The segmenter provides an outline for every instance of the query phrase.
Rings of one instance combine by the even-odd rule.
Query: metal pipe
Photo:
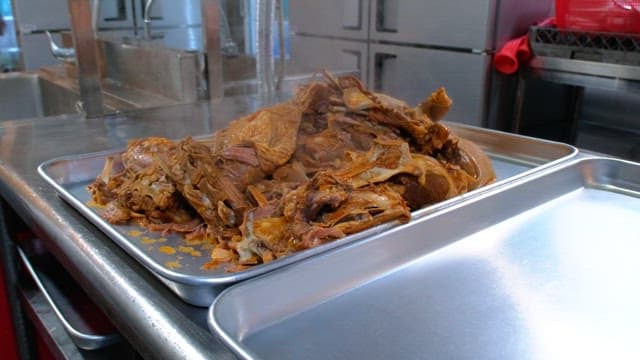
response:
[[[275,0],[257,0],[256,17],[256,26],[257,30],[256,43],[256,77],[258,84],[259,92],[265,94],[272,94],[275,89],[274,76],[274,59],[272,51],[273,40],[273,36],[272,26],[274,18],[275,6]]]
[[[91,4],[92,8],[91,10],[92,22],[92,27],[95,35],[98,31],[98,23],[100,11],[100,0],[91,0]]]
[[[68,5],[71,17],[72,32],[75,48],[77,70],[81,101],[88,118],[97,117],[103,113],[103,106],[99,67],[97,51],[97,44],[92,25],[91,7],[88,0],[68,0]]]
[[[221,48],[223,55],[228,56],[238,56],[238,47],[232,38],[228,20],[225,10],[220,6],[223,4],[220,4],[219,12],[220,24]]]
[[[152,22],[150,13],[154,0],[147,0],[145,4],[143,16],[145,39],[149,40],[152,38],[151,33],[151,22]]]
[[[220,0],[201,0],[201,10],[202,14],[204,47],[206,51],[208,78],[208,89],[210,99],[222,98],[224,95],[223,76],[221,43],[220,38],[220,13],[219,15],[220,4]]]
[[[75,56],[75,48],[72,47],[68,48],[58,46],[55,42],[50,32],[48,31],[44,31],[48,38],[50,50],[55,59],[62,60],[76,61]],[[91,0],[91,11],[92,27],[94,34],[97,34],[98,28],[98,21],[100,10],[99,4],[99,0]]]
[[[282,0],[276,0],[275,9],[276,13],[277,29],[278,42],[279,58],[275,68],[276,74],[276,78],[275,89],[279,91],[282,89],[282,83],[285,75],[286,57],[286,48],[284,30],[284,11],[283,7]]]

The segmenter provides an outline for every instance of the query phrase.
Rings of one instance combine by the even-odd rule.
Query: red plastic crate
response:
[[[640,0],[555,0],[556,12],[556,19],[557,27],[563,29],[624,33],[633,34],[640,34]]]

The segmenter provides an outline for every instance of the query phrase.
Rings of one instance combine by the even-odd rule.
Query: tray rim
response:
[[[244,282],[231,285],[219,293],[207,310],[207,325],[211,333],[219,339],[238,357],[244,360],[256,360],[261,358],[244,346],[243,347],[241,339],[237,339],[224,329],[224,328],[216,319],[215,313],[217,304],[221,302],[227,295],[239,288],[250,286],[264,278],[278,276],[278,271],[274,271],[259,276]],[[503,191],[517,186],[543,177],[547,175],[579,164],[584,162],[603,161],[612,161],[628,165],[636,166],[640,166],[639,162],[623,159],[612,156],[579,152],[579,155],[556,166],[548,167],[529,176],[521,177],[510,182],[501,187],[497,187],[478,195],[469,200],[471,202],[477,202]],[[428,218],[444,216],[448,213],[464,206],[466,202],[461,202],[448,207],[442,211],[428,214]],[[601,190],[618,192],[614,189],[611,189],[599,186],[593,186],[590,179],[585,179],[585,186],[590,186]],[[325,256],[330,256],[329,252],[322,255]],[[640,195],[634,191],[632,195]],[[357,243],[353,243],[352,246],[357,246]],[[303,267],[304,264],[297,264]],[[404,226],[410,226],[408,223]],[[279,269],[285,271],[288,269]]]
[[[288,256],[235,273],[216,273],[197,275],[187,274],[167,268],[153,259],[130,241],[117,232],[114,227],[109,225],[95,212],[68,192],[46,170],[58,163],[78,161],[122,153],[127,147],[115,148],[94,152],[59,156],[43,162],[37,167],[38,174],[55,189],[57,193],[94,226],[98,227],[109,239],[117,244],[144,266],[158,276],[182,285],[199,286],[215,286],[228,285],[264,274],[291,264],[380,233],[400,225],[397,221],[391,221],[320,246],[295,253]],[[521,139],[555,147],[562,147],[568,150],[566,154],[554,160],[538,165],[521,173],[449,199],[412,212],[410,223],[429,214],[436,213],[495,189],[500,188],[520,179],[571,160],[576,157],[579,151],[574,145],[542,139],[463,124],[448,122],[443,122],[455,133],[456,128],[485,133],[486,134]],[[209,137],[214,133],[193,136],[194,140]]]

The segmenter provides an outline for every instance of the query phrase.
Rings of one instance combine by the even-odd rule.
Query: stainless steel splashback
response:
[[[133,45],[108,41],[103,41],[105,61],[105,76],[127,86],[145,90],[183,102],[190,102],[198,100],[202,84],[202,75],[199,54],[194,52],[188,52],[153,46]]]

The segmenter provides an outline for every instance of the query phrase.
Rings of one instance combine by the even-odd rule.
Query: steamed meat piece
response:
[[[296,136],[301,119],[302,112],[300,107],[293,101],[273,106],[232,122],[228,127],[218,132],[215,137],[212,148],[214,154],[223,154],[231,148],[236,147],[253,148],[255,152],[260,168],[266,173],[271,173],[278,167],[286,163],[296,149]]]
[[[430,95],[428,98],[419,105],[419,108],[422,113],[426,114],[429,119],[434,122],[441,121],[449,110],[453,104],[453,102],[446,93],[445,89],[441,87]]]
[[[368,186],[354,190],[341,206],[334,211],[326,213],[322,217],[322,223],[338,230],[347,235],[351,234],[394,220],[402,222],[407,222],[410,218],[410,210],[403,198],[389,186],[385,184]]]
[[[293,157],[311,171],[316,171],[329,168],[337,169],[341,167],[348,151],[365,151],[369,149],[376,138],[389,136],[383,135],[385,131],[374,124],[362,119],[355,119],[339,114],[327,114],[324,126],[307,126],[309,133],[304,130],[299,131],[296,151]],[[304,125],[307,120],[302,120]],[[397,138],[391,134],[391,138]]]
[[[250,207],[244,192],[248,185],[263,178],[264,174],[260,168],[241,161],[223,159],[213,155],[211,148],[188,137],[178,147],[163,165],[183,196],[208,225],[222,232],[224,227],[234,227],[240,224],[244,212]]]
[[[356,189],[347,181],[341,181],[329,172],[320,172],[304,185],[289,192],[282,198],[247,212],[241,230],[243,237],[241,242],[236,246],[241,264],[253,263],[260,257],[281,257],[296,251],[314,247],[347,235],[393,220],[408,221],[410,217],[409,209],[400,195],[387,185],[369,185]]]
[[[470,187],[471,190],[493,182],[496,180],[496,174],[489,158],[485,152],[480,149],[477,145],[470,141],[462,138],[457,138],[458,142],[458,149],[461,157],[454,162],[464,170],[464,171],[475,179],[475,183],[473,187]]]
[[[149,138],[131,141],[118,163],[112,158],[108,159],[103,170],[94,183],[89,186],[95,201],[101,204],[107,204],[103,215],[110,223],[122,223],[133,219],[147,223],[162,223],[181,224],[193,222],[193,214],[183,206],[183,198],[177,190],[174,183],[160,166],[161,159],[176,148],[176,143],[164,138]]]
[[[128,145],[127,149],[121,156],[123,168],[132,171],[137,171],[154,166],[156,163],[154,157],[169,153],[177,146],[174,142],[168,139],[159,137],[150,137],[152,138],[136,139],[131,141]]]
[[[283,201],[284,215],[290,225],[294,245],[297,250],[313,247],[323,243],[391,220],[408,221],[410,216],[409,210],[402,198],[396,193],[384,185],[372,185],[359,188],[355,188],[347,181],[342,181],[330,172],[319,172],[307,184],[286,195]]]
[[[441,150],[436,156],[442,163],[446,164],[451,174],[458,178],[458,187],[462,189],[460,192],[466,192],[491,183],[496,180],[496,175],[488,155],[474,143],[465,139],[456,136],[452,136],[444,145]]]
[[[403,136],[418,152],[430,153],[441,148],[448,136],[448,129],[437,122],[448,112],[452,102],[442,87],[428,97],[421,105],[411,109],[407,103],[384,94],[373,93],[365,89],[358,79],[352,76],[345,76],[337,80],[333,79],[330,83],[337,88],[341,98],[334,95],[331,99],[334,105],[333,109],[338,112],[342,111],[366,116],[368,121],[380,124],[397,134]],[[437,116],[437,118],[430,118],[430,116]]]

